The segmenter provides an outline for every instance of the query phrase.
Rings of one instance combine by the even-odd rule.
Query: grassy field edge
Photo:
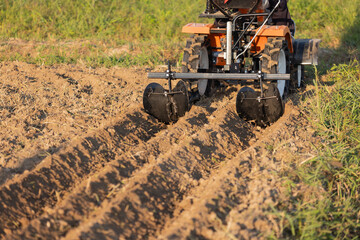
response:
[[[291,197],[289,202],[276,209],[277,213],[282,213],[287,219],[283,232],[284,238],[314,239],[359,239],[360,223],[360,204],[358,200],[360,192],[360,105],[360,63],[356,60],[346,64],[334,65],[326,77],[326,81],[320,81],[318,76],[314,81],[315,90],[311,96],[302,103],[302,109],[315,131],[315,135],[320,137],[321,141],[313,146],[317,155],[299,164],[296,168],[283,174],[283,178],[287,183]],[[308,196],[300,195],[295,196],[291,193],[300,184],[304,184],[315,191],[307,192]]]

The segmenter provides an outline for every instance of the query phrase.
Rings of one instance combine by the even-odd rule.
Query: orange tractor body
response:
[[[263,51],[267,42],[269,37],[277,38],[282,38],[286,39],[290,53],[293,53],[293,47],[291,34],[289,28],[286,26],[273,26],[267,25],[262,28],[259,34],[254,41],[251,46],[251,52],[255,53]],[[189,23],[182,28],[182,33],[205,35],[207,35],[210,40],[211,47],[214,49],[221,49],[221,39],[226,39],[226,33],[212,33],[212,31],[217,32],[221,31],[226,32],[226,29],[216,28],[214,24],[194,23]],[[255,29],[256,32],[259,29]]]
[[[168,123],[176,120],[190,110],[192,104],[202,97],[210,96],[222,86],[237,84],[243,86],[238,93],[236,101],[236,106],[239,116],[262,126],[266,126],[276,121],[284,112],[284,101],[291,88],[300,87],[302,83],[304,65],[316,65],[318,61],[318,50],[320,39],[294,39],[295,27],[291,19],[285,24],[277,22],[274,16],[279,16],[279,9],[287,9],[285,0],[271,0],[272,7],[265,6],[263,0],[207,0],[206,10],[198,17],[214,19],[212,23],[189,23],[182,28],[182,32],[191,34],[184,49],[181,73],[172,72],[170,66],[166,73],[149,73],[148,78],[168,79],[169,89],[164,89],[159,83],[151,83],[144,91],[144,107],[146,111],[162,121]],[[181,79],[173,89],[171,81]]]

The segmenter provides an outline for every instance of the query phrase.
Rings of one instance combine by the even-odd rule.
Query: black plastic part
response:
[[[189,109],[189,98],[187,88],[183,81],[179,81],[175,88],[172,91],[172,93],[170,93],[166,90],[158,83],[150,83],[146,88],[144,92],[143,99],[143,105],[146,112],[152,115],[162,122],[167,123],[173,122],[178,120],[178,118],[184,116]]]
[[[239,117],[247,121],[254,121],[258,125],[264,127],[269,125],[277,120],[282,116],[284,112],[284,108],[283,103],[278,90],[274,84],[271,84],[264,92],[264,98],[260,98],[260,92],[256,92],[252,89],[248,87],[243,87],[238,93],[236,101],[236,109]]]
[[[297,39],[293,41],[293,45],[294,53],[293,64],[298,65],[302,64],[303,65],[318,65],[318,59],[319,45],[321,41],[320,39]]]
[[[232,63],[230,67],[230,73],[240,73],[241,67],[239,63]]]

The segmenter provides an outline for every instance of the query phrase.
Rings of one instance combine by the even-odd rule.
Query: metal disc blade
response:
[[[205,95],[208,83],[208,80],[206,79],[201,79],[203,80],[199,80],[197,85],[200,96],[204,96]]]
[[[179,81],[176,86],[173,90],[176,94],[175,93],[172,97],[173,103],[175,106],[176,112],[176,116],[173,116],[177,119],[176,120],[180,117],[184,116],[185,114],[189,109],[189,97],[186,84],[185,85],[184,81]]]
[[[160,84],[156,83],[152,83],[147,86],[144,92],[143,99],[143,103],[145,111],[157,118],[159,120],[166,123],[177,121],[179,117],[184,116],[189,109],[189,98],[187,88],[183,81],[179,81],[178,83],[171,93],[164,89]]]
[[[264,118],[263,106],[263,102],[261,100],[260,102],[256,99],[260,96],[260,92],[256,92],[252,89],[248,87],[245,87],[240,90],[237,95],[236,104],[236,109],[238,114],[240,118],[242,118],[247,121],[254,121],[259,125],[261,125],[262,121]]]
[[[248,87],[242,88],[238,93],[236,101],[236,107],[238,115],[242,118],[248,121],[254,121],[258,125],[265,127],[279,119],[283,115],[284,111],[284,107],[283,102],[278,89],[275,84],[271,84],[268,89],[264,90],[264,97],[266,98],[259,101],[260,92],[256,92],[252,89]]]
[[[145,111],[152,115],[158,119],[163,122],[168,123],[171,121],[169,111],[169,101],[168,96],[165,96],[165,90],[160,84],[156,83],[150,83],[145,89],[143,97],[143,104]]]
[[[266,117],[266,119],[265,119],[268,123],[272,123],[276,121],[283,115],[284,111],[284,105],[278,89],[274,84],[271,84],[268,89],[265,90],[264,93],[265,98],[267,98],[264,102],[264,109]]]

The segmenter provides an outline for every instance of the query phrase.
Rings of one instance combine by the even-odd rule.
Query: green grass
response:
[[[179,40],[179,33],[181,25],[188,21],[194,21],[203,7],[201,1],[179,0],[181,1],[147,0],[134,1],[106,0],[101,1],[89,0],[56,0],[52,1],[42,0],[33,1],[23,0],[4,0],[0,2],[0,19],[1,25],[0,34],[3,39],[11,37],[30,40],[59,39],[97,39],[114,41],[121,44],[128,41],[137,42],[144,42],[153,41],[165,45]]]
[[[52,1],[42,0],[33,1],[25,0],[2,0],[0,4],[0,41],[7,41],[12,38],[33,41],[40,45],[57,44],[54,51],[35,49],[41,57],[30,54],[26,55],[19,51],[6,51],[0,48],[1,60],[18,60],[33,63],[49,64],[83,62],[91,66],[136,65],[151,65],[162,64],[168,60],[176,62],[181,58],[181,50],[184,46],[186,35],[181,33],[182,26],[189,22],[212,21],[205,19],[198,19],[198,14],[205,9],[206,0],[182,0],[176,1],[154,0],[132,0],[128,1],[112,0],[56,0]],[[293,0],[288,2],[291,14],[297,25],[297,38],[319,38],[323,40],[322,46],[333,49],[339,49],[340,53],[359,48],[360,31],[358,30],[360,1],[344,0],[327,1],[323,0]],[[95,45],[100,46],[97,51],[89,49],[80,53],[73,49],[74,53],[70,56],[66,54],[59,54],[58,50],[67,51],[68,47],[62,44],[86,39]],[[113,56],[106,55],[106,49],[119,47],[124,45],[128,46],[133,52],[126,52]]]
[[[182,26],[189,22],[195,22],[199,13],[203,11],[205,6],[203,2],[186,0],[175,1],[153,0],[128,1],[112,0],[97,1],[93,0],[57,0],[53,1],[41,0],[36,1],[18,0],[5,0],[0,2],[0,40],[4,41],[11,39],[34,40],[41,44],[58,43],[54,51],[40,51],[41,59],[28,55],[2,51],[2,60],[17,60],[35,63],[51,64],[56,63],[72,63],[76,61],[81,61],[93,66],[132,65],[152,65],[162,63],[169,59],[175,61],[179,58],[184,41],[184,35],[180,34]],[[62,48],[64,53],[67,48],[63,46],[63,42],[69,41],[88,40],[97,45],[105,45],[101,52],[96,53],[90,49],[82,53],[75,53],[70,56],[58,54],[58,49]],[[125,53],[115,56],[109,56],[104,53],[106,48],[115,48],[124,45],[129,46],[135,53]]]
[[[285,203],[285,209],[280,209],[285,212],[289,221],[284,231],[285,236],[303,239],[358,239],[360,230],[360,139],[360,64],[356,60],[348,64],[342,64],[335,66],[330,70],[327,83],[334,83],[331,87],[320,83],[319,80],[315,80],[315,90],[314,97],[310,98],[308,102],[304,103],[304,110],[307,114],[310,121],[322,141],[313,148],[317,151],[317,156],[300,166],[291,174],[286,177],[291,186],[296,187],[296,183],[301,183],[310,186],[318,191],[309,192],[311,201],[304,199],[301,195],[292,199],[290,203]]]
[[[334,0],[330,1],[320,0],[295,0],[289,1],[289,7],[292,17],[296,21],[297,35],[298,38],[317,38],[322,39],[323,42],[322,47],[344,47],[345,44],[349,47],[360,47],[360,31],[358,27],[353,27],[359,25],[360,21],[360,1],[348,0]]]

